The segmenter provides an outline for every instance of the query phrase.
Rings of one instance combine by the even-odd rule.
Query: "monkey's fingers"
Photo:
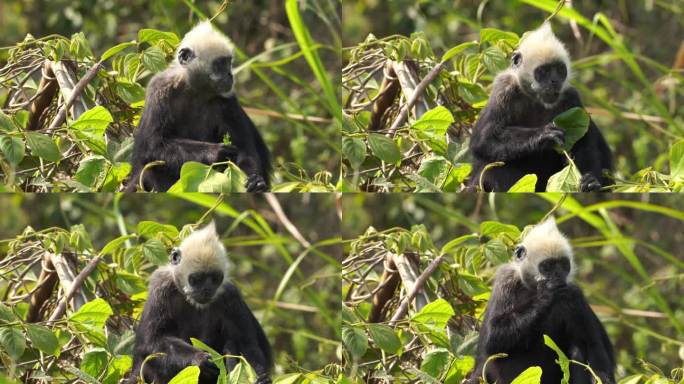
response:
[[[246,184],[246,188],[247,192],[258,193],[264,192],[268,192],[268,187],[264,179],[259,174],[254,174],[249,177]]]
[[[585,173],[582,177],[580,181],[580,192],[593,192],[601,190],[601,185],[597,178],[593,174],[589,173]]]

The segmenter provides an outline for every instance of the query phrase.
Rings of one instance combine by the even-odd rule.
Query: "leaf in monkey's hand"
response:
[[[217,366],[219,370],[219,376],[217,384],[224,384],[228,381],[226,379],[227,371],[225,366],[225,362],[222,355],[201,341],[195,338],[191,338],[191,342],[193,346],[199,349],[208,353],[212,356],[212,360]]]
[[[563,150],[570,152],[576,142],[580,140],[586,133],[588,129],[590,120],[589,114],[583,109],[578,107],[574,107],[557,116],[553,121],[556,126],[564,130],[565,134],[564,144],[562,147]]]

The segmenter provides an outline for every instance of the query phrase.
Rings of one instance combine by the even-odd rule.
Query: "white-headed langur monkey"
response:
[[[133,368],[128,377],[128,383],[135,383],[142,376],[146,383],[166,384],[180,371],[191,364],[200,367],[199,384],[216,384],[219,372],[217,367],[211,360],[211,355],[191,345],[191,338],[198,339],[222,355],[243,356],[255,370],[258,384],[271,384],[270,371],[272,364],[272,353],[270,345],[260,325],[242,298],[239,289],[228,281],[229,260],[213,223],[195,231],[181,242],[180,246],[171,252],[169,264],[156,270],[150,277],[148,297],[136,331]],[[237,363],[236,358],[226,358],[226,366],[229,372]],[[163,355],[152,357],[144,362],[147,357],[156,353]]]
[[[567,158],[555,148],[564,144],[564,131],[553,123],[554,118],[573,107],[583,107],[578,91],[568,83],[571,75],[570,57],[565,47],[554,35],[549,23],[544,23],[540,28],[524,36],[518,48],[513,54],[510,68],[496,76],[487,105],[480,114],[470,140],[470,151],[473,158],[473,171],[469,184],[471,189],[481,185],[485,191],[505,192],[524,176],[530,174],[537,174],[536,191],[544,191],[550,176],[566,167]],[[594,123],[590,121],[588,132],[576,142],[569,153],[581,174],[580,191],[596,191],[611,183],[606,174],[612,171],[611,152],[604,138]],[[485,170],[486,165],[500,161],[506,164]]]
[[[556,352],[545,344],[543,335],[548,335],[566,355],[570,359],[589,365],[604,384],[614,384],[615,359],[611,343],[603,326],[588,304],[581,290],[573,281],[574,269],[573,253],[570,243],[558,229],[554,219],[550,218],[529,231],[515,250],[512,261],[499,267],[496,273],[492,292],[484,316],[480,331],[476,366],[466,383],[475,384],[484,376],[486,383],[509,384],[521,373],[531,366],[539,366],[542,370],[541,384],[559,384],[563,376]],[[594,380],[590,372],[580,365],[570,363],[570,384],[592,384]],[[507,357],[496,358],[487,362],[488,357],[499,353],[507,353]]]
[[[256,127],[240,105],[234,90],[234,80],[232,70],[233,46],[229,39],[213,28],[210,22],[206,21],[199,24],[184,36],[177,49],[176,58],[169,68],[153,77],[147,87],[144,110],[134,136],[131,177],[125,190],[129,192],[135,191],[141,180],[145,191],[166,191],[179,178],[181,167],[185,162],[192,161],[208,164],[231,161],[240,167],[248,177],[246,188],[248,192],[264,192],[269,190],[271,166],[270,153]],[[226,136],[230,138],[230,144],[223,144]],[[161,160],[163,164],[150,164]]]

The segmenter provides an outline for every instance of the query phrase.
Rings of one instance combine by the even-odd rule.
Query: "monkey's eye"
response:
[[[519,260],[523,259],[526,255],[526,249],[524,246],[520,245],[516,247],[514,251],[514,255],[517,260]]]
[[[174,248],[171,252],[170,256],[170,260],[171,264],[176,265],[180,263],[181,257],[181,253],[180,249],[176,248]]]
[[[178,55],[178,59],[179,63],[183,65],[186,64],[196,57],[193,51],[189,48],[183,48],[179,50]]]
[[[512,57],[512,62],[513,66],[519,66],[522,62],[522,57],[521,53],[517,52],[515,52]]]

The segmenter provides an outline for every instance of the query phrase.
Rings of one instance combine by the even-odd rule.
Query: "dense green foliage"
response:
[[[508,58],[524,32],[537,28],[557,8],[557,0],[525,0],[491,2],[449,1],[414,2],[398,1],[387,4],[364,0],[345,2],[343,35],[345,40],[343,79],[343,101],[345,116],[342,133],[344,190],[383,192],[460,191],[471,170],[467,150],[470,134],[480,111],[485,107],[493,77],[508,66]],[[681,189],[681,142],[684,137],[684,111],[681,101],[684,96],[684,57],[673,67],[681,43],[684,56],[684,43],[679,39],[666,39],[654,45],[652,35],[682,36],[684,29],[682,2],[662,1],[575,2],[576,8],[565,7],[551,19],[556,32],[566,44],[574,60],[574,84],[579,90],[589,113],[602,131],[614,153],[616,172],[610,190],[624,192],[677,191]],[[577,173],[572,164],[547,187],[551,191],[578,191]],[[400,113],[406,109],[408,96],[424,78],[429,80],[428,87],[419,96],[404,120]],[[514,191],[529,191],[531,174]],[[580,115],[567,121],[576,126],[587,125]]]
[[[241,289],[248,304],[262,325],[274,349],[276,383],[317,383],[337,375],[340,350],[339,307],[339,224],[333,199],[319,195],[279,197],[276,203],[302,236],[296,237],[285,228],[283,217],[273,205],[260,197],[230,197],[196,194],[170,195],[12,195],[0,195],[0,206],[4,214],[0,220],[0,358],[3,367],[0,382],[5,382],[4,374],[25,383],[39,383],[45,375],[64,382],[78,378],[89,383],[115,383],[130,369],[134,326],[141,313],[146,297],[147,279],[150,273],[167,262],[169,250],[194,227],[213,218],[233,264],[231,279]],[[102,258],[66,310],[66,314],[49,321],[70,282],[60,273],[58,282],[43,295],[38,283],[43,272],[66,269],[77,275],[98,256]],[[231,383],[250,383],[251,368],[240,366],[231,375]],[[312,221],[305,213],[310,211],[319,212]]]
[[[392,382],[458,383],[473,366],[479,325],[491,291],[491,280],[496,267],[508,261],[523,229],[542,220],[562,199],[561,194],[519,195],[348,195],[344,197],[343,237],[345,241],[345,256],[343,260],[343,333],[345,369],[358,382],[375,382],[389,376]],[[684,265],[680,254],[684,241],[679,231],[668,231],[663,228],[680,228],[684,219],[684,205],[678,196],[654,195],[636,195],[626,198],[617,195],[597,196],[576,195],[565,198],[554,213],[561,229],[573,243],[577,268],[576,280],[606,328],[615,348],[620,383],[681,383],[684,345],[684,302],[681,294]],[[442,258],[438,268],[430,274],[416,301],[423,297],[428,304],[418,311],[412,303],[406,316],[390,320],[409,291],[402,276],[396,291],[378,301],[383,272],[388,270],[386,259],[397,255],[417,259],[417,274],[423,273],[436,258]],[[369,315],[383,307],[379,322],[368,323]]]
[[[331,191],[339,164],[339,123],[341,115],[334,84],[339,84],[340,20],[339,1],[331,0],[267,2],[230,2],[196,5],[188,1],[154,0],[148,9],[143,2],[114,8],[109,0],[75,2],[52,2],[39,12],[31,12],[38,2],[11,1],[6,9],[26,12],[16,27],[19,41],[6,42],[9,46],[0,51],[0,189],[15,191],[117,191],[129,174],[132,134],[144,105],[144,87],[153,75],[165,69],[179,40],[197,21],[217,13],[213,23],[235,42],[237,59],[234,68],[237,93],[273,153],[275,170],[273,190],[278,191]],[[243,190],[243,175],[235,166],[219,172],[211,167],[194,164],[184,169],[176,191],[227,192]],[[63,122],[55,119],[72,87],[92,69],[96,75],[77,98]],[[53,88],[41,87],[41,80],[53,79]],[[148,22],[142,23],[141,15],[150,15]],[[61,14],[68,17],[56,21],[54,17]],[[24,36],[19,31],[32,32]]]

